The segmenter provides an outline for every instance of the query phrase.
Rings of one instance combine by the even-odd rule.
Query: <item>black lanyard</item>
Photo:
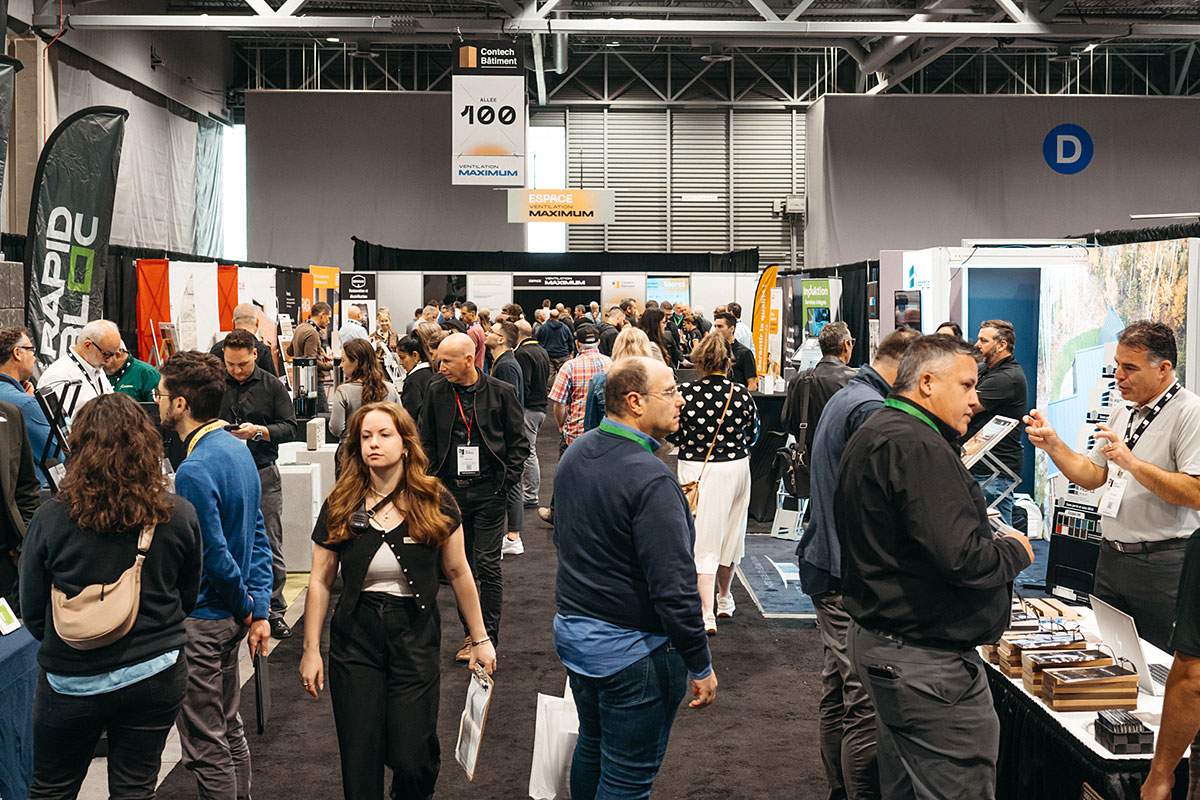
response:
[[[76,355],[74,351],[69,351],[70,356],[80,369],[83,376],[88,382],[92,389],[99,394],[103,394],[103,387],[98,385],[93,375],[89,373],[83,361]]]
[[[1135,408],[1131,410],[1125,434],[1125,443],[1131,451],[1146,430],[1167,404],[1182,388],[1177,380],[1172,385],[1151,408],[1149,412],[1135,430],[1133,430]]]

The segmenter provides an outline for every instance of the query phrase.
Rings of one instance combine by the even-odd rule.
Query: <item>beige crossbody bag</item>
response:
[[[129,632],[136,621],[140,605],[141,575],[143,564],[154,537],[155,525],[149,524],[143,528],[138,540],[138,550],[135,562],[112,584],[92,584],[84,587],[76,596],[68,598],[58,587],[51,587],[51,602],[54,628],[62,642],[77,650],[92,650],[116,642]]]
[[[697,514],[700,492],[700,483],[720,433],[720,429],[727,414],[735,388],[731,386],[728,398],[709,447],[698,478],[681,485],[693,517]]]

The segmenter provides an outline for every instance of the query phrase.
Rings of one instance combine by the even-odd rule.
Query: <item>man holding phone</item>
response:
[[[264,524],[272,552],[273,576],[270,616],[271,634],[278,639],[286,639],[293,633],[282,617],[287,607],[283,596],[286,568],[282,552],[282,489],[280,473],[276,464],[279,443],[294,439],[297,426],[294,404],[288,392],[280,380],[256,364],[256,338],[247,330],[237,329],[225,336],[223,351],[224,365],[227,373],[220,413],[228,431],[246,443],[258,469],[261,485],[261,508]]]

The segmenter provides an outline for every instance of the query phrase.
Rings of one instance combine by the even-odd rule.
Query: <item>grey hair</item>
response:
[[[82,329],[80,333],[80,341],[88,340],[97,343],[108,334],[113,333],[119,334],[119,328],[114,322],[103,319],[98,319],[87,323]]]
[[[971,345],[956,337],[943,334],[936,334],[920,337],[909,344],[900,361],[896,379],[892,387],[895,392],[910,391],[915,388],[922,375],[926,373],[938,374],[947,369],[958,355],[968,355],[974,360],[978,357]]]
[[[842,321],[835,321],[824,326],[818,336],[818,340],[822,355],[839,355],[843,348],[844,344],[852,338],[847,324]]]
[[[241,323],[249,323],[257,321],[257,309],[252,303],[240,303],[233,309],[232,320],[235,326]]]

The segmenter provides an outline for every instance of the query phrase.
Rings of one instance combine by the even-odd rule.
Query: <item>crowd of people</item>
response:
[[[330,688],[345,797],[382,797],[386,765],[393,797],[431,798],[439,772],[440,582],[452,588],[464,636],[456,660],[491,674],[502,643],[503,556],[521,556],[527,510],[552,525],[558,565],[552,643],[568,674],[580,721],[569,783],[574,798],[649,798],[681,700],[698,709],[713,703],[719,685],[708,641],[736,611],[731,582],[745,548],[751,480],[749,452],[760,436],[754,345],[736,302],[705,312],[681,302],[554,305],[548,300],[531,313],[512,303],[493,314],[471,302],[426,303],[400,333],[382,308],[371,331],[355,307],[339,331],[340,367],[328,346],[333,309],[321,302],[295,331],[290,352],[343,379],[320,396],[338,446],[336,481],[311,532],[313,559],[305,601],[299,687],[313,697]],[[1200,725],[1200,545],[1191,545],[1200,514],[1200,400],[1177,383],[1175,334],[1162,323],[1133,322],[1118,337],[1116,382],[1125,400],[1087,454],[1074,452],[1030,405],[1012,324],[988,319],[970,344],[950,323],[930,337],[904,326],[882,338],[866,366],[850,368],[856,342],[844,322],[827,323],[818,336],[822,358],[789,382],[782,420],[811,467],[810,499],[797,552],[803,590],[813,598],[823,655],[819,748],[831,798],[992,797],[1000,730],[977,646],[995,641],[1008,624],[1012,581],[1035,557],[1019,531],[992,536],[989,505],[1011,524],[1012,493],[1022,471],[1022,435],[1084,489],[1120,483],[1123,497],[1105,523],[1095,594],[1132,613],[1144,638],[1175,653],[1156,754],[1142,797],[1168,797],[1175,768]],[[107,731],[110,794],[153,797],[166,735],[175,726],[201,798],[243,798],[252,794],[251,760],[239,708],[241,646],[265,656],[270,638],[287,639],[279,444],[297,435],[297,412],[270,350],[256,336],[256,309],[239,305],[232,330],[209,352],[177,352],[157,370],[129,355],[113,322],[90,322],[70,352],[42,372],[36,386],[54,396],[70,423],[64,466],[43,459],[56,427],[34,395],[34,350],[23,328],[0,329],[0,438],[8,438],[0,475],[6,513],[0,515],[0,588],[41,643],[34,721],[34,797],[75,797],[102,731]],[[140,602],[123,632],[82,646],[60,619],[69,600],[120,580],[133,564],[140,573]],[[960,444],[998,414],[1025,420],[992,450],[1004,471],[973,474],[961,465]],[[556,420],[559,456],[550,492],[541,488],[537,441],[547,415]],[[149,403],[174,442],[173,471],[164,468],[164,437],[145,410]],[[338,572],[342,578],[323,659],[321,642]],[[56,488],[52,500],[39,501],[43,482]]]

